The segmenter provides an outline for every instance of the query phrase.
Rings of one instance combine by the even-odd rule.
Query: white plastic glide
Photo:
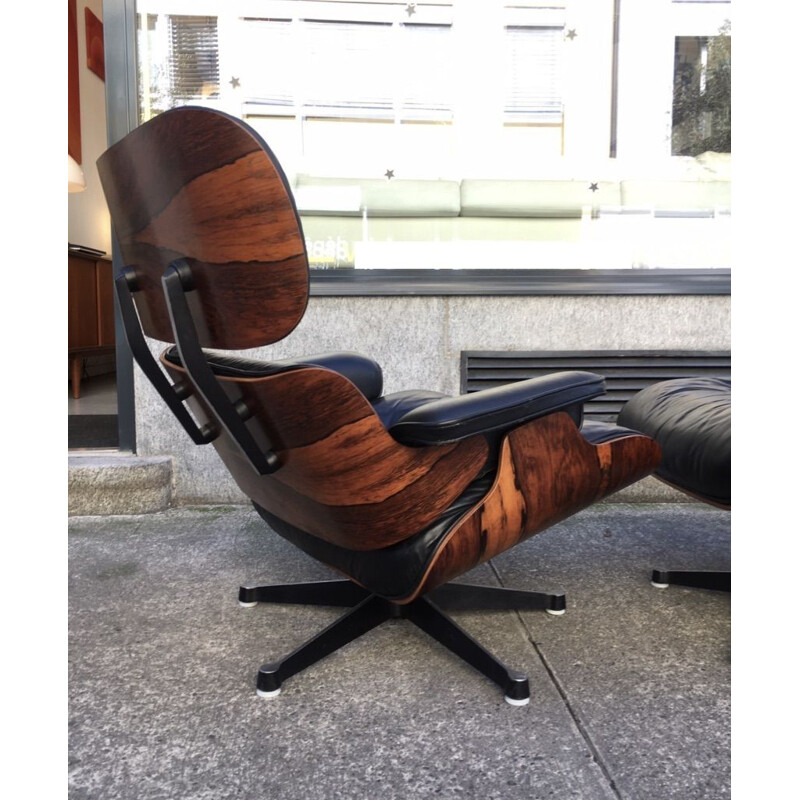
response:
[[[668,588],[670,584],[666,583],[659,583],[652,581],[651,580],[651,585],[656,588],[661,589],[666,589]]]
[[[523,699],[514,699],[507,696],[504,696],[505,701],[509,704],[513,706],[524,706],[530,704],[530,697]]]
[[[266,698],[270,698],[278,696],[281,692],[281,688],[275,689],[277,690],[268,691],[257,689],[256,692],[259,697]]]
[[[238,601],[240,606],[244,608],[249,608],[254,607],[258,605],[258,601],[247,602],[239,601]]]
[[[560,616],[565,614],[566,610],[567,609],[555,610],[549,609],[545,609],[547,613],[552,615],[555,616]]]

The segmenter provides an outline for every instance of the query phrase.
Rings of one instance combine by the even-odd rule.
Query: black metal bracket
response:
[[[200,344],[196,323],[186,295],[195,290],[191,267],[186,259],[177,259],[169,265],[162,278],[162,282],[172,327],[181,361],[197,391],[214,414],[218,423],[232,439],[258,475],[271,474],[281,467],[280,461],[274,452],[262,449],[246,426],[245,421],[251,414],[246,404],[241,398],[234,400],[227,395],[211,369]]]
[[[132,295],[138,290],[134,267],[125,267],[115,278],[115,288],[125,335],[133,357],[145,375],[173,413],[195,444],[202,445],[210,442],[219,434],[210,426],[199,427],[184,404],[184,400],[191,394],[191,386],[183,383],[172,384],[156,362],[145,340]]]

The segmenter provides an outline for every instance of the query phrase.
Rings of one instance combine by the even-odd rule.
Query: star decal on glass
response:
[[[574,40],[577,36],[577,33],[575,29],[569,29],[567,33],[565,34],[566,38],[570,40]]]
[[[416,3],[408,3],[406,6],[405,10],[408,16],[410,17],[416,13]]]
[[[598,183],[594,182],[590,184],[589,189],[590,191],[595,192],[599,190],[599,186]]]
[[[394,176],[394,170],[392,169],[387,169],[385,173],[384,173],[387,180],[391,180]]]
[[[240,86],[240,82],[239,78],[235,77],[232,77],[229,82],[232,88],[239,88]]]

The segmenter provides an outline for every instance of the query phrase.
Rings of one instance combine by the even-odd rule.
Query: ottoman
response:
[[[655,473],[659,479],[693,497],[721,508],[730,509],[731,439],[731,382],[729,378],[706,377],[669,380],[654,384],[638,393],[627,403],[618,416],[618,425],[648,434],[658,442],[662,450],[662,459]],[[730,572],[667,570],[653,570],[653,584],[662,588],[672,583],[730,591]]]

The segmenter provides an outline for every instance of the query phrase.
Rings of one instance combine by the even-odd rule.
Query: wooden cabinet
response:
[[[70,365],[70,377],[73,397],[78,398],[80,394],[80,381],[85,357],[110,354],[115,351],[112,265],[110,260],[68,251],[68,349]]]

